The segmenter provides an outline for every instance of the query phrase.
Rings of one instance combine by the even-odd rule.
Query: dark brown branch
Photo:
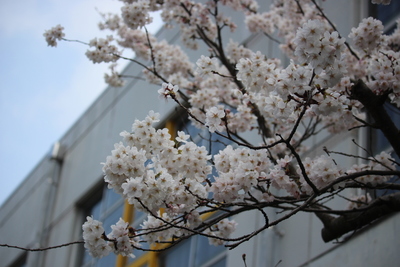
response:
[[[345,214],[336,218],[326,214],[320,213],[315,213],[323,223],[324,227],[321,232],[322,238],[325,242],[328,242],[338,238],[349,232],[357,230],[363,227],[384,216],[400,210],[400,192],[380,197],[368,205],[368,209],[365,211],[354,211],[353,213]]]
[[[361,79],[356,82],[352,88],[351,93],[351,97],[361,102],[374,121],[375,127],[381,130],[391,145],[396,154],[400,157],[400,136],[399,131],[386,111],[384,107],[384,104],[388,97],[388,94],[381,95],[377,95],[373,93]]]
[[[400,171],[389,171],[369,170],[364,170],[366,171],[362,171],[346,175],[339,177],[324,187],[320,189],[320,193],[324,193],[330,190],[331,190],[334,185],[347,181],[351,181],[357,178],[364,176],[372,175],[383,176],[400,176]]]
[[[284,138],[280,135],[278,135],[281,139],[286,145],[288,149],[292,152],[293,156],[295,157],[300,169],[304,179],[307,183],[313,190],[315,194],[319,194],[319,190],[318,189],[310,179],[308,176],[305,168],[301,158],[299,154],[295,151],[294,147],[290,144],[290,141],[283,139]]]
[[[368,183],[366,184],[359,182],[355,182],[351,183],[347,183],[346,185],[346,188],[359,188],[372,189],[391,190],[400,190],[400,184],[392,183],[385,183],[376,185],[372,185]]]

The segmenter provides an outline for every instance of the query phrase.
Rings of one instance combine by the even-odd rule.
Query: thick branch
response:
[[[400,136],[399,131],[388,114],[383,106],[387,98],[387,94],[381,95],[375,95],[366,85],[362,80],[358,80],[354,85],[351,92],[351,97],[361,102],[374,121],[374,125],[381,130],[391,145],[397,155],[400,156]]]
[[[324,225],[324,227],[321,232],[322,238],[325,242],[331,241],[340,237],[348,232],[357,230],[363,227],[384,216],[400,210],[400,192],[381,197],[372,202],[368,207],[370,207],[365,211],[356,211],[353,213],[345,214],[336,218],[326,214],[315,213],[320,218]]]

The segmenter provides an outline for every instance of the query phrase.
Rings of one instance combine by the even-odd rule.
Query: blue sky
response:
[[[100,16],[97,11],[118,13],[122,4],[116,0],[1,0],[0,5],[0,124],[0,205],[4,202],[35,166],[50,150],[52,146],[68,129],[90,105],[106,87],[103,78],[104,72],[108,72],[108,64],[94,64],[89,61],[84,54],[87,48],[83,45],[76,43],[60,42],[56,48],[48,47],[43,36],[44,31],[60,23],[65,28],[66,38],[81,40],[87,42],[92,38],[109,34],[98,30],[97,24],[100,20]],[[159,27],[160,21],[151,27],[153,32]]]

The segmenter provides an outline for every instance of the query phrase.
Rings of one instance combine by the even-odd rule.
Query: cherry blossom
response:
[[[110,44],[110,42],[114,40],[112,36],[108,36],[107,38],[95,38],[90,41],[89,44],[90,47],[94,47],[94,50],[87,50],[86,55],[93,63],[110,62],[114,62],[117,60],[120,53],[115,45]]]
[[[362,20],[357,28],[352,28],[350,35],[349,33],[349,38],[353,39],[357,48],[367,53],[372,51],[377,47],[381,40],[381,36],[383,31],[383,27],[382,22],[371,17]]]
[[[159,95],[162,97],[167,98],[171,98],[171,96],[175,96],[175,95],[178,91],[179,90],[179,86],[177,85],[173,85],[169,83],[170,84],[164,83],[162,84],[162,88],[158,90]]]
[[[111,75],[110,75],[106,73],[104,76],[105,82],[111,86],[116,87],[122,87],[124,84],[124,80],[122,79],[120,74],[117,74],[119,73],[115,71],[116,64],[111,64],[109,68],[111,69]]]
[[[64,29],[65,28],[60,25],[58,25],[48,30],[47,29],[43,35],[45,38],[48,45],[49,46],[57,47],[57,40],[62,40],[62,39],[65,35],[63,32]]]
[[[110,245],[104,238],[104,230],[101,222],[92,218],[92,217],[88,216],[86,222],[82,225],[83,233],[83,237],[85,241],[85,247],[93,257],[100,258],[104,257],[110,253],[112,249]]]
[[[101,222],[89,217],[83,226],[85,246],[94,257],[101,257],[111,252],[131,257],[133,248],[140,248],[139,241],[150,243],[169,242],[173,244],[196,234],[207,236],[211,244],[234,247],[248,240],[255,232],[232,238],[235,233],[236,221],[227,218],[239,210],[256,210],[267,218],[266,208],[286,209],[287,219],[301,211],[310,212],[317,207],[335,215],[342,214],[324,204],[347,189],[358,188],[361,194],[349,198],[349,209],[368,208],[372,198],[364,192],[386,186],[398,189],[387,181],[398,173],[394,154],[399,154],[399,145],[391,132],[398,132],[391,119],[377,117],[375,112],[385,113],[384,103],[400,106],[400,32],[398,28],[390,35],[383,34],[383,23],[373,18],[364,18],[357,27],[352,29],[346,41],[315,0],[296,1],[288,0],[273,1],[269,11],[260,11],[257,2],[252,0],[190,1],[126,0],[120,15],[104,14],[99,28],[113,31],[113,36],[93,39],[86,54],[94,63],[111,62],[111,74],[106,74],[105,79],[112,86],[119,87],[124,85],[123,77],[115,71],[115,62],[122,59],[122,51],[118,48],[132,49],[137,57],[131,61],[141,66],[147,82],[159,85],[159,97],[175,102],[186,114],[189,121],[202,132],[197,136],[190,136],[188,132],[178,131],[176,135],[166,128],[156,128],[161,115],[151,110],[143,120],[135,119],[131,131],[121,131],[121,142],[117,143],[103,164],[104,179],[109,188],[117,192],[138,210],[147,213],[147,218],[135,232],[122,219],[112,226],[111,234],[105,235]],[[343,134],[365,127],[381,128],[393,150],[392,155],[386,151],[371,153],[369,147],[353,142],[354,148],[363,152],[353,154],[332,151],[328,148],[309,149],[309,143],[320,134]],[[261,51],[254,51],[233,39],[221,39],[235,31],[237,25],[221,11],[226,9],[243,12],[245,24],[249,31],[271,40],[291,59],[286,61],[265,56]],[[161,10],[161,16],[167,27],[179,27],[182,44],[188,49],[198,50],[204,43],[207,49],[195,57],[195,65],[182,47],[158,39],[147,32],[145,26],[151,22],[151,12]],[[49,45],[54,46],[65,37],[59,25],[43,34]],[[389,4],[390,1],[371,0],[375,4]],[[338,164],[336,157],[341,157],[341,162],[352,164]],[[266,218],[263,230],[270,226]],[[209,220],[202,214],[212,216]],[[272,225],[280,222],[279,217]]]

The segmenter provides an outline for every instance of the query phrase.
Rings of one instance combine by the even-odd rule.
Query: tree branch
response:
[[[84,241],[73,241],[75,242],[71,242],[60,245],[43,248],[39,248],[33,249],[16,246],[12,245],[4,244],[0,244],[0,247],[3,247],[14,248],[26,251],[34,252],[45,251],[47,250],[59,248],[76,244],[84,244]]]
[[[374,125],[381,130],[391,145],[397,155],[400,156],[400,136],[399,131],[386,111],[383,105],[387,99],[388,94],[378,95],[374,94],[360,78],[352,88],[351,93],[351,97],[361,102],[374,121]]]
[[[352,213],[344,214],[338,217],[334,217],[327,214],[321,213],[315,213],[318,218],[323,222],[324,226],[321,232],[322,238],[324,242],[328,242],[338,238],[347,233],[351,231],[357,230],[363,227],[384,216],[400,210],[400,192],[380,197],[374,201],[368,206],[366,211],[356,211],[356,210]]]

